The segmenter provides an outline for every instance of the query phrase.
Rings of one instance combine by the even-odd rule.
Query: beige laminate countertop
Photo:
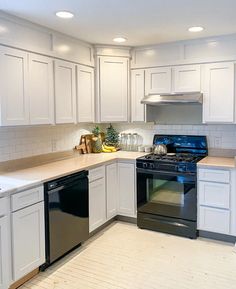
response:
[[[134,152],[130,152],[120,151],[119,152],[111,153],[90,154],[78,155],[78,156],[63,160],[51,162],[51,163],[20,170],[0,174],[0,197],[6,196],[10,194],[36,186],[48,181],[70,174],[75,173],[82,170],[89,169],[96,166],[111,162],[117,160],[127,160],[135,162],[136,158],[141,157],[147,153]]]
[[[227,168],[231,169],[236,167],[235,164],[235,160],[234,158],[222,157],[214,157],[208,156],[206,157],[197,163],[198,167],[212,167]]]

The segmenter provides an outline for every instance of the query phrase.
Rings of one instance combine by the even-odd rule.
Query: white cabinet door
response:
[[[144,122],[145,120],[145,105],[140,103],[143,98],[144,98],[145,94],[145,81],[144,77],[145,73],[144,70],[134,70],[132,71],[131,72],[131,104],[132,102],[131,110],[132,120],[133,122],[140,121]]]
[[[145,70],[145,95],[153,94],[157,93],[171,93],[172,88],[171,82],[172,84],[171,75],[171,68],[169,67],[163,67],[161,68],[153,68]]]
[[[112,218],[117,215],[117,204],[118,198],[117,179],[117,163],[115,163],[106,166],[106,181],[107,207],[107,220],[111,219]]]
[[[0,47],[0,75],[1,83],[0,87],[1,107],[1,125],[5,126],[16,125],[25,125],[29,124],[29,113],[28,84],[28,57],[27,53],[19,50],[5,47]]]
[[[234,85],[235,82],[234,63],[228,62],[223,63],[219,63],[206,65],[205,68],[203,92],[204,92],[203,98],[204,118],[204,122],[233,123],[234,119],[234,96],[235,90]]]
[[[230,184],[226,184],[209,182],[204,182],[200,181],[198,187],[199,197],[198,195],[200,205],[210,206],[219,208],[230,209]]]
[[[56,106],[55,104],[56,114],[56,123],[76,123],[76,97],[75,74],[75,65],[69,62],[56,60],[55,63],[55,98]]]
[[[209,231],[212,232],[224,234],[229,234],[230,232],[230,211],[228,210],[219,209],[207,207],[200,206],[199,211],[199,230]]]
[[[9,276],[9,272],[8,271],[10,267],[9,264],[8,247],[10,242],[8,239],[8,228],[7,230],[8,225],[7,220],[7,216],[4,217],[0,217],[0,289],[4,289],[8,288],[9,283],[8,285],[9,279],[8,281]]]
[[[41,265],[45,262],[45,236],[44,213],[44,202],[39,203],[34,205],[23,209],[16,212],[12,213],[12,245],[13,267],[13,277],[14,281],[18,280],[22,277],[35,269]]]
[[[52,124],[54,121],[54,103],[53,80],[53,60],[50,58],[38,55],[30,54],[29,57],[29,87],[30,109],[30,124]]]
[[[200,65],[186,65],[182,66],[178,66],[173,68],[174,86],[173,90],[175,93],[188,92],[199,92],[201,89],[201,80],[200,69]]]
[[[77,65],[77,103],[78,121],[79,123],[84,122],[94,122],[94,74],[94,70],[95,69],[84,66]]]
[[[105,180],[106,179],[102,178],[89,183],[89,232],[91,232],[106,222],[106,195]]]
[[[99,57],[99,91],[100,113],[100,122],[119,122],[128,121],[128,73],[129,61],[127,58],[115,57]]]
[[[135,166],[134,164],[124,163],[120,162],[119,164],[118,162],[118,191],[119,189],[118,198],[118,214],[120,215],[132,217],[136,217],[136,202],[135,181]]]

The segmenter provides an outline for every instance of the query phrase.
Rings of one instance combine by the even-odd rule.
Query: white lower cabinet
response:
[[[118,191],[119,189],[118,198],[118,214],[121,215],[131,217],[136,217],[136,207],[135,202],[136,198],[135,181],[135,165],[130,163],[128,163],[118,162]]]
[[[117,163],[113,163],[106,166],[106,184],[107,204],[107,220],[108,220],[116,216],[117,214],[117,202],[118,198],[117,179]]]
[[[93,231],[106,222],[106,193],[105,172],[105,166],[99,166],[89,171],[89,232]]]
[[[198,171],[198,228],[199,230],[223,234],[230,235],[235,235],[235,223],[234,218],[236,206],[233,204],[234,196],[234,192],[235,182],[232,176],[233,172],[229,170],[225,169],[199,168]]]
[[[230,211],[228,210],[220,209],[209,207],[205,207],[201,206],[199,210],[200,216],[200,221],[199,226],[201,230],[207,231],[224,234],[230,234]]]
[[[9,243],[8,236],[9,236],[8,231],[8,227],[7,216],[4,216],[0,217],[0,289],[4,289],[8,288],[9,282],[9,269],[10,271],[9,261],[10,257],[9,256],[9,248],[8,246],[10,242]]]
[[[107,221],[118,215],[130,217],[136,217],[136,207],[135,174],[135,166],[133,163],[121,162],[114,162],[103,166],[97,167],[89,171],[89,232],[93,231],[102,225]]]
[[[18,280],[35,269],[37,268],[45,262],[45,233],[44,210],[44,202],[43,201],[21,209],[12,213],[12,239],[13,277],[14,282]]]

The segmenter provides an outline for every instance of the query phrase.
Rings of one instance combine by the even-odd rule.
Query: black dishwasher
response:
[[[47,268],[51,264],[78,246],[84,241],[88,239],[89,233],[89,220],[88,197],[88,171],[83,171],[78,173],[54,180],[44,184],[45,204],[46,255],[46,263],[41,267],[41,271]]]

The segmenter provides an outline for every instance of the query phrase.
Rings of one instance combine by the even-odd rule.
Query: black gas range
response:
[[[150,154],[137,159],[136,163],[137,171],[137,204],[138,212],[137,223],[139,227],[193,238],[197,238],[197,183],[196,178],[197,162],[206,156],[208,151],[206,136],[167,135],[155,135],[153,141],[153,145],[164,144],[167,148],[167,154],[162,156],[153,154]]]

